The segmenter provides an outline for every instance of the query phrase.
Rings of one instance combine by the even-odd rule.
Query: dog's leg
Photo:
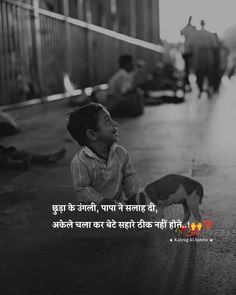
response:
[[[201,221],[201,216],[199,212],[199,208],[200,196],[195,192],[193,192],[188,198],[186,201],[188,208],[193,214],[195,218],[197,221]]]
[[[187,206],[186,202],[183,203],[184,213],[183,224],[187,222],[189,219],[191,215],[191,213],[188,206]]]

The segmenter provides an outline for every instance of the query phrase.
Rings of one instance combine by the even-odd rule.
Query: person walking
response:
[[[209,86],[207,90],[209,97],[212,93],[213,81],[213,76],[212,71],[214,63],[214,50],[217,46],[217,42],[214,34],[206,30],[205,29],[205,21],[201,19],[201,29],[194,32],[190,41],[190,47],[193,53],[193,65],[194,71],[196,75],[198,88],[199,88],[199,96],[200,98],[203,91],[203,85],[206,78]]]
[[[191,24],[192,16],[190,16],[188,20],[188,24],[180,31],[180,34],[184,36],[185,39],[184,44],[183,51],[182,55],[184,60],[185,66],[185,74],[184,81],[186,90],[191,90],[189,79],[190,68],[190,64],[192,55],[190,44],[190,41],[192,36],[196,30],[196,27]]]

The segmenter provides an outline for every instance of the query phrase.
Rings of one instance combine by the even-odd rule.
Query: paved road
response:
[[[214,230],[204,232],[203,237],[214,241],[190,243],[169,241],[177,235],[169,230],[124,230],[109,232],[104,231],[52,230],[50,224],[56,217],[51,214],[51,204],[73,202],[72,184],[69,172],[69,163],[77,148],[70,140],[65,130],[65,113],[70,109],[66,107],[48,111],[43,107],[38,113],[23,112],[14,114],[19,117],[23,132],[15,137],[4,139],[3,144],[15,144],[20,148],[38,152],[51,151],[65,145],[68,151],[66,158],[54,166],[38,166],[25,173],[6,172],[0,176],[1,189],[0,194],[0,248],[1,252],[0,275],[2,294],[41,294],[159,294],[170,295],[190,294],[194,295],[235,294],[235,235],[236,227],[235,208],[236,142],[235,135],[236,118],[235,114],[236,104],[235,96],[236,82],[232,81],[223,87],[219,96],[197,99],[194,93],[188,96],[186,102],[180,105],[166,105],[147,107],[144,116],[139,118],[118,120],[120,143],[128,149],[135,166],[140,175],[140,180],[143,185],[164,175],[172,172],[190,175],[198,180],[204,185],[205,195],[201,210],[203,219],[213,219],[215,224]],[[183,213],[178,205],[166,209],[166,219],[181,218]],[[64,220],[69,216],[63,215]]]

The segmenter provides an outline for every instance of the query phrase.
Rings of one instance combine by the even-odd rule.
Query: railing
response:
[[[39,8],[38,4],[38,0],[33,0],[33,5],[24,4],[17,1],[7,0],[1,0],[0,5],[0,105],[4,105],[29,100],[38,97],[44,97],[53,94],[64,92],[63,77],[65,73],[69,73],[70,79],[78,88],[82,88],[92,85],[105,83],[117,68],[117,61],[120,54],[125,53],[129,53],[133,55],[134,59],[141,59],[145,60],[149,69],[159,60],[162,50],[161,46],[137,39],[75,19]]]

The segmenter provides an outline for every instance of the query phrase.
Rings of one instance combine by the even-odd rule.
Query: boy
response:
[[[117,204],[123,200],[132,198],[139,191],[137,174],[130,162],[128,153],[126,149],[117,144],[118,136],[118,126],[116,122],[112,120],[110,114],[101,104],[95,103],[90,103],[82,107],[76,109],[69,114],[69,120],[67,126],[69,132],[82,148],[74,157],[71,164],[71,169],[74,186],[78,201],[87,203],[94,202],[98,204]]]
[[[117,144],[118,136],[118,132],[117,123],[111,119],[109,112],[100,104],[96,103],[90,103],[70,113],[67,128],[72,136],[83,148],[74,157],[71,164],[71,169],[77,200],[84,203],[89,203],[94,202],[98,204],[117,204],[124,201],[125,204],[141,204],[145,205],[151,202],[163,208],[170,205],[181,203],[184,208],[184,222],[187,222],[192,212],[197,220],[201,220],[198,207],[202,200],[203,194],[203,189],[201,184],[196,181],[184,176],[173,174],[167,175],[147,185],[143,190],[139,192],[138,181],[137,174],[129,160],[128,152],[122,147]]]

